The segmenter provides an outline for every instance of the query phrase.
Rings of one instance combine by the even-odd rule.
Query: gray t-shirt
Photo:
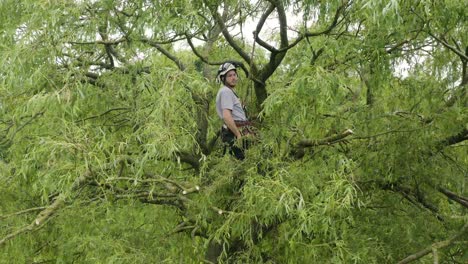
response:
[[[235,121],[247,121],[246,115],[242,107],[240,100],[229,87],[224,86],[217,92],[216,103],[216,109],[219,117],[223,120],[223,109],[227,109],[232,110],[232,116]]]

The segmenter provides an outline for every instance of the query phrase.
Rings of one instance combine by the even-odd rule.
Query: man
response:
[[[243,142],[242,137],[249,129],[250,123],[247,118],[245,110],[239,98],[235,92],[235,88],[238,81],[237,68],[234,62],[225,62],[220,67],[217,74],[217,81],[222,83],[223,85],[219,90],[216,99],[216,108],[218,116],[223,120],[224,124],[222,128],[222,133],[221,137],[223,142],[228,144],[230,149],[230,154],[234,155],[237,159],[241,160],[245,159],[244,150],[247,147],[245,142]]]

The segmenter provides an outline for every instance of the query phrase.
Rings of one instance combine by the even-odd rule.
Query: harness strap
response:
[[[237,127],[250,126],[254,125],[253,124],[252,122],[248,121],[234,121]]]
[[[236,127],[251,126],[253,126],[253,123],[250,121],[240,121],[234,120]],[[226,129],[228,129],[227,125],[225,124],[223,124],[222,127]]]

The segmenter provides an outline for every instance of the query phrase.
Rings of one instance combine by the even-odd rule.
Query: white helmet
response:
[[[218,70],[217,76],[216,78],[217,82],[224,83],[223,77],[229,72],[229,71],[234,70],[237,72],[236,64],[232,62],[228,61],[229,62],[226,62],[221,65],[220,66]]]

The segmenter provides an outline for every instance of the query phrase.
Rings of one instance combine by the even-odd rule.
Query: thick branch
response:
[[[289,43],[288,34],[287,35],[288,28],[287,23],[287,19],[284,7],[281,1],[277,0],[275,4],[276,9],[278,14],[278,19],[280,27],[280,47],[283,48],[287,47]]]
[[[446,196],[448,198],[458,203],[466,208],[468,208],[468,198],[458,195],[444,188],[440,187],[437,190]]]
[[[296,159],[300,159],[304,157],[305,153],[305,148],[318,146],[323,145],[331,145],[335,143],[341,142],[345,138],[354,133],[351,129],[348,129],[340,133],[323,139],[315,140],[306,139],[299,141],[291,152],[290,155],[294,156]]]
[[[266,49],[271,52],[277,52],[277,49],[259,38],[259,34],[264,25],[264,24],[266,21],[266,20],[273,11],[275,9],[275,5],[271,4],[266,11],[262,15],[260,18],[259,22],[257,24],[255,32],[256,32],[255,36],[255,40],[258,44]]]
[[[312,147],[322,145],[330,145],[349,136],[353,134],[353,132],[351,129],[347,129],[341,133],[325,138],[317,140],[313,140],[307,139],[302,140],[296,145],[299,147],[303,147],[301,148],[308,147]]]

